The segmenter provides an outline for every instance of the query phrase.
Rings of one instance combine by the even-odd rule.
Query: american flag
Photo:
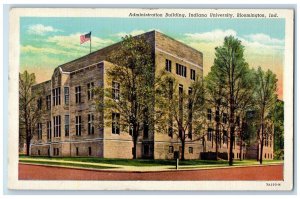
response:
[[[86,41],[90,41],[91,39],[91,32],[88,33],[84,35],[81,35],[80,38],[80,44],[82,44],[86,42]]]

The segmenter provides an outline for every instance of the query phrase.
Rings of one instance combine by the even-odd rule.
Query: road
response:
[[[248,167],[226,168],[211,169],[191,170],[171,171],[149,172],[134,172],[112,171],[106,171],[78,169],[35,165],[31,165],[19,163],[19,179],[22,180],[283,180],[283,165],[276,165]]]

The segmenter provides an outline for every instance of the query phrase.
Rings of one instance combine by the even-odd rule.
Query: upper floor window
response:
[[[180,64],[176,63],[176,74],[180,75],[181,76],[186,77],[186,70],[187,70],[186,66],[184,66]]]
[[[53,117],[54,129],[54,137],[61,137],[61,116],[59,115],[60,116],[55,116]]]
[[[94,115],[92,114],[88,114],[88,133],[89,135],[94,134],[94,124],[93,126],[94,119]]]
[[[69,87],[64,87],[64,99],[65,103],[64,101],[65,105],[69,105]]]
[[[60,105],[61,101],[60,98],[61,92],[61,88],[59,87],[57,88],[56,88],[52,90],[53,100],[53,106]]]
[[[120,114],[118,113],[112,113],[112,134],[120,134],[120,125],[119,127]]]
[[[208,128],[207,139],[208,141],[212,141],[212,140],[213,134],[212,136],[213,132],[213,129],[212,128]]]
[[[41,110],[42,108],[42,98],[39,98],[37,101],[37,106],[38,110]]]
[[[39,140],[43,139],[42,138],[42,123],[38,123],[37,126],[38,141]]]
[[[212,110],[211,109],[207,109],[207,118],[210,122],[212,118]]]
[[[81,116],[76,116],[75,120],[76,119],[75,123],[76,121],[75,125],[76,129],[76,136],[81,136],[82,125]]]
[[[227,115],[228,114],[224,113],[223,114],[222,120],[225,125],[227,122]]]
[[[77,86],[76,88],[75,86],[75,93],[76,103],[80,103],[81,101],[81,86]]]
[[[50,110],[51,108],[51,95],[47,95],[49,96],[46,96],[46,102],[47,110]]]
[[[91,82],[87,84],[87,88],[88,100],[89,100],[93,99],[94,95],[94,82]]]
[[[69,122],[70,124],[69,119],[69,115],[65,115],[65,136],[69,136]]]
[[[166,60],[166,61],[165,65],[166,63],[165,67],[166,71],[167,71],[171,72],[172,68],[172,61],[167,59]]]
[[[120,84],[114,81],[112,83],[112,98],[116,100],[119,100],[120,90]]]
[[[197,79],[196,78],[196,74],[195,70],[191,69],[190,70],[190,78],[193,80]]]
[[[51,121],[47,121],[47,139],[50,140],[51,138]]]

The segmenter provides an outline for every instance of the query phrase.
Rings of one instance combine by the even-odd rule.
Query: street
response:
[[[255,166],[228,168],[209,169],[189,170],[179,170],[151,172],[137,172],[117,171],[101,170],[103,171],[95,170],[79,169],[56,167],[33,165],[19,163],[19,180],[283,180],[283,165]]]

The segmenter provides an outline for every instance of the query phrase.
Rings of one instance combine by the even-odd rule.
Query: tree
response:
[[[37,102],[36,104],[37,100],[38,93],[33,93],[32,90],[32,86],[36,83],[35,78],[35,74],[33,73],[29,74],[26,70],[23,74],[19,73],[19,144],[21,144],[25,139],[26,145],[26,155],[29,155],[30,146],[31,140],[33,137],[36,131],[36,125],[41,115],[41,111],[38,109]]]
[[[282,159],[284,155],[284,114],[284,102],[280,100],[277,100],[275,105],[274,112],[271,114],[273,115],[272,120],[274,124],[274,146],[275,158],[278,159]]]
[[[272,131],[268,130],[266,130],[266,123],[269,118],[270,120],[270,114],[274,109],[277,98],[277,93],[276,95],[277,87],[277,80],[276,76],[273,72],[269,70],[265,72],[259,67],[256,73],[255,80],[256,84],[255,93],[256,97],[256,101],[259,113],[260,124],[258,132],[259,132],[258,140],[260,145],[260,151],[258,154],[260,155],[259,160],[262,165],[263,150],[265,139],[270,136],[271,136]]]
[[[184,155],[186,142],[187,140],[194,141],[199,140],[203,138],[203,126],[205,126],[203,122],[204,93],[202,81],[198,76],[196,79],[190,86],[188,90],[184,91],[183,86],[178,83],[173,76],[164,75],[159,85],[156,90],[156,127],[159,132],[163,132],[167,133],[171,137],[176,136],[180,140],[182,149],[180,159],[182,160],[186,159]]]
[[[142,131],[146,129],[151,131],[153,126],[154,112],[154,97],[155,91],[154,86],[155,80],[153,52],[151,46],[144,36],[133,37],[131,36],[125,36],[122,41],[119,47],[110,54],[107,60],[113,64],[106,71],[108,87],[103,89],[103,87],[96,89],[96,107],[101,118],[99,120],[101,121],[103,117],[107,119],[106,125],[113,125],[115,130],[128,132],[132,135],[133,145],[133,159],[136,159],[138,138],[142,135]],[[112,118],[117,121],[112,121]]]
[[[216,160],[218,160],[218,144],[220,140],[221,129],[222,123],[221,125],[220,119],[222,114],[225,113],[227,106],[222,106],[222,101],[225,95],[225,91],[223,87],[223,86],[225,82],[221,79],[219,78],[220,76],[219,71],[216,71],[213,67],[214,72],[210,72],[205,78],[205,100],[207,105],[212,108],[215,112],[214,117],[215,127],[214,132],[215,130],[215,138],[216,156]]]
[[[233,145],[235,137],[236,125],[236,115],[239,108],[240,108],[243,101],[248,98],[249,93],[249,89],[251,89],[251,79],[247,77],[250,71],[247,63],[244,58],[244,47],[241,43],[241,41],[237,39],[232,36],[227,36],[229,37],[225,37],[224,42],[222,46],[216,48],[214,64],[211,68],[212,75],[218,77],[219,80],[215,81],[220,81],[218,84],[223,86],[224,91],[225,95],[221,97],[228,108],[229,118],[229,127],[230,131],[229,136],[229,145],[230,143],[229,152],[229,165],[233,165]]]

